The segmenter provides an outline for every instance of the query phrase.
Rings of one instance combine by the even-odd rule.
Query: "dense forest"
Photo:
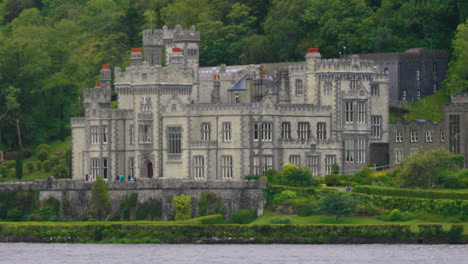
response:
[[[194,24],[201,33],[200,59],[202,66],[218,65],[222,63],[235,64],[302,60],[307,47],[319,47],[323,57],[338,57],[342,53],[383,52],[402,51],[409,48],[418,47],[448,50],[451,57],[451,66],[447,86],[467,88],[468,27],[464,24],[468,16],[468,5],[466,0],[4,0],[0,1],[0,150],[15,150],[25,148],[56,139],[62,139],[69,135],[69,118],[82,114],[81,101],[81,89],[92,85],[97,79],[101,63],[108,63],[114,66],[127,66],[130,48],[141,46],[141,31],[145,28],[157,28],[179,24],[186,27]]]

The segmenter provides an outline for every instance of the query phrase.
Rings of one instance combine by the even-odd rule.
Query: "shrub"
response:
[[[8,213],[7,216],[8,220],[15,221],[21,221],[23,217],[23,213],[20,209],[16,208],[12,208]]]
[[[38,171],[41,171],[42,167],[42,162],[38,160],[38,161],[35,162],[35,166]]]
[[[217,195],[211,192],[203,192],[198,203],[199,207],[199,212],[200,216],[204,216],[214,214],[223,214],[225,210],[222,206],[221,204],[221,200],[217,197]]]
[[[36,151],[37,152],[41,151],[39,150],[44,150],[48,151],[50,150],[50,146],[46,144],[41,144],[37,146]]]
[[[287,177],[287,183],[292,186],[303,187],[314,185],[318,185],[318,181],[317,181],[313,178],[311,170],[308,168],[303,166],[301,167],[297,167],[294,169],[292,171]]]
[[[296,165],[288,163],[283,166],[281,171],[280,172],[280,178],[281,178],[280,182],[283,183],[287,183],[291,176],[298,167]]]
[[[111,204],[107,184],[102,177],[97,177],[97,178],[91,191],[91,204],[88,213],[91,217],[100,220],[102,220],[108,216],[111,210]]]
[[[26,167],[28,171],[28,173],[32,173],[34,169],[34,163],[32,162],[28,162],[27,164],[26,162]]]
[[[21,179],[23,176],[23,161],[22,152],[18,152],[16,162],[16,169],[15,174],[16,172],[16,177],[17,179]]]
[[[191,218],[192,214],[192,198],[193,197],[182,194],[182,195],[173,197],[172,205],[174,206],[175,212],[175,220],[177,221],[181,221],[186,220]]]
[[[59,220],[60,216],[60,201],[52,197],[51,197],[46,200],[43,203],[40,209],[39,210],[40,219],[43,221],[55,221]]]
[[[340,172],[340,167],[339,165],[335,163],[335,164],[332,165],[332,169],[330,170],[332,170],[332,174],[334,174],[338,175]]]
[[[124,197],[120,204],[120,218],[123,220],[135,220],[136,216],[136,212],[138,203],[138,194],[136,193],[131,193],[131,194]]]
[[[468,200],[468,193],[447,192],[443,192],[426,190],[408,189],[402,188],[387,188],[372,186],[355,186],[352,191],[355,193],[360,193],[372,195],[392,196],[407,197],[421,198],[430,199],[461,199]]]
[[[373,203],[372,202],[368,202],[366,203],[359,203],[356,207],[356,211],[354,212],[358,215],[365,216],[372,216],[379,215],[384,213],[384,209],[380,208]]]
[[[279,172],[273,169],[270,169],[266,171],[265,170],[264,174],[267,178],[269,183],[272,184],[281,184],[281,176]]]
[[[150,199],[138,205],[138,207],[136,211],[136,220],[160,220],[162,217],[162,202],[158,200],[152,199]]]
[[[329,215],[335,216],[336,223],[339,217],[352,215],[355,210],[357,204],[355,200],[352,196],[346,194],[346,193],[337,192],[335,193],[330,193],[324,196],[322,200],[321,207],[321,211]]]
[[[273,202],[275,203],[279,203],[284,202],[284,201],[290,199],[295,198],[297,197],[297,193],[292,191],[286,190],[274,196]]]
[[[269,223],[272,224],[291,224],[292,221],[290,217],[288,216],[284,216],[280,217],[275,217],[271,219],[270,219]]]
[[[44,160],[42,163],[42,167],[43,167],[45,172],[50,172],[51,170],[51,165],[49,160]]]
[[[70,173],[68,169],[65,165],[61,164],[57,164],[52,170],[52,174],[54,177],[59,179],[64,178],[69,178],[70,174]]]
[[[408,221],[414,218],[413,214],[407,211],[402,212],[398,209],[393,209],[391,212],[381,218],[384,220],[389,221]]]
[[[244,180],[259,180],[260,176],[256,175],[248,175],[244,177]]]
[[[320,209],[319,203],[317,202],[309,201],[301,206],[299,209],[298,214],[300,216],[310,216],[319,213]]]
[[[223,215],[219,214],[214,214],[216,215],[210,215],[197,218],[196,220],[200,222],[200,224],[225,224]]]
[[[49,155],[48,151],[44,149],[40,149],[37,155],[37,156],[40,161],[43,161],[47,160]]]
[[[247,224],[253,222],[257,217],[257,215],[256,210],[252,209],[241,209],[243,210],[238,210],[232,213],[231,218],[231,222],[235,224]]]
[[[336,174],[329,174],[325,176],[325,184],[328,186],[335,186],[339,183],[340,177]]]

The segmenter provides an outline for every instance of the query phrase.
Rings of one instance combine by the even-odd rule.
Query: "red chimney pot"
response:
[[[319,48],[308,48],[307,51],[307,53],[319,53]]]
[[[110,69],[109,64],[103,64],[102,67],[102,69],[109,69],[109,67]]]
[[[141,53],[141,49],[139,48],[132,48],[132,53]]]
[[[177,53],[181,52],[181,49],[179,48],[173,48],[172,51],[173,53]]]
[[[100,82],[96,82],[95,85],[95,87],[101,87],[101,83]]]

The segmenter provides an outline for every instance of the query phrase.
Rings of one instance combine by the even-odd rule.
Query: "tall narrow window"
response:
[[[300,166],[300,155],[290,155],[289,159],[289,163],[293,164],[297,166]]]
[[[308,140],[310,136],[310,123],[306,122],[299,122],[298,125],[298,139],[301,140]]]
[[[272,123],[266,122],[265,123],[261,123],[261,137],[262,141],[272,141]]]
[[[320,156],[307,156],[307,162],[306,160],[307,167],[311,170],[312,174],[312,176],[319,176],[319,170],[320,160]]]
[[[357,111],[358,109],[357,123],[366,123],[366,118],[367,106],[366,102],[357,102]]]
[[[91,144],[99,144],[99,127],[97,126],[91,126],[90,131],[91,129]]]
[[[202,130],[201,132],[202,136],[202,140],[207,141],[211,140],[210,139],[211,133],[211,124],[209,123],[202,123]]]
[[[260,123],[254,123],[253,126],[253,141],[259,141],[260,135]]]
[[[403,152],[400,150],[396,150],[395,153],[395,164],[400,164],[403,159]]]
[[[224,122],[222,126],[223,126],[223,141],[226,142],[230,142],[231,140],[231,122]]]
[[[139,138],[140,143],[145,144],[151,143],[151,136],[152,132],[151,129],[151,125],[147,124],[145,124],[139,126],[139,130],[140,140]]]
[[[268,170],[272,169],[273,167],[273,156],[271,155],[263,155],[262,158],[263,173]]]
[[[195,181],[196,180],[201,180],[205,178],[204,169],[204,157],[202,156],[194,156],[193,159],[193,167],[194,173],[193,173]]]
[[[130,157],[129,160],[129,170],[128,172],[131,177],[133,177],[136,175],[134,174],[135,168],[134,157]]]
[[[449,128],[450,150],[452,153],[459,154],[460,152],[460,116],[458,115],[450,115],[449,118]]]
[[[406,97],[407,93],[406,90],[404,91],[402,91],[402,101],[406,101]]]
[[[168,153],[171,157],[180,158],[181,150],[181,145],[182,131],[181,127],[169,127],[167,128],[168,134]]]
[[[101,169],[100,163],[100,159],[98,158],[91,158],[91,174],[94,180],[96,177],[101,176],[100,173],[101,173],[100,169]]]
[[[327,94],[331,94],[332,92],[332,88],[333,86],[331,81],[325,81],[324,84],[324,93]]]
[[[291,126],[290,122],[282,122],[282,130],[281,135],[282,139],[291,139]]]
[[[222,156],[221,159],[222,159],[221,163],[222,179],[228,180],[233,178],[232,157],[233,156]]]
[[[260,156],[256,155],[253,158],[253,165],[254,171],[254,175],[262,175],[263,172],[261,171]]]
[[[377,84],[372,84],[371,87],[371,96],[379,96],[379,85]]]
[[[366,142],[365,138],[361,137],[357,139],[357,163],[365,163],[366,161]]]
[[[336,155],[326,155],[325,158],[325,175],[331,174],[332,172],[332,168],[333,166],[336,162]]]
[[[302,80],[298,79],[297,78],[295,82],[296,92],[296,96],[303,96],[303,84]]]
[[[374,138],[380,138],[381,136],[381,116],[372,116],[371,119],[371,137]]]
[[[355,144],[355,140],[351,138],[352,139],[345,139],[345,161],[348,163],[353,163],[354,161]]]
[[[108,142],[108,126],[103,126],[101,127],[102,131],[102,142],[103,144],[107,144]]]
[[[417,100],[420,100],[421,98],[421,93],[419,89],[418,88],[416,94],[417,96]]]
[[[132,125],[130,126],[129,137],[130,137],[129,140],[131,145],[135,144],[135,129],[134,125]]]
[[[445,142],[445,133],[446,132],[442,131],[440,133],[440,142]]]
[[[401,131],[396,130],[395,133],[395,142],[403,142],[403,136]]]
[[[433,131],[425,131],[425,141],[429,143],[431,143],[433,141],[432,132]]]
[[[421,80],[420,71],[418,68],[416,71],[416,80],[419,81]]]
[[[411,131],[410,134],[410,141],[411,143],[415,143],[418,142],[418,138],[417,131]]]
[[[326,123],[324,122],[318,122],[317,125],[317,139],[322,140],[323,140],[327,138],[326,129]]]
[[[353,79],[351,80],[350,81],[350,89],[353,90],[358,89],[358,80],[354,79]]]
[[[107,158],[103,158],[102,161],[103,166],[102,167],[102,175],[104,179],[107,179],[108,177],[108,160]]]
[[[353,102],[349,101],[347,102],[345,102],[345,122],[348,123],[352,123],[354,119]]]

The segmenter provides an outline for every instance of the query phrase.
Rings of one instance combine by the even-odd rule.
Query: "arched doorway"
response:
[[[153,166],[152,162],[148,162],[147,165],[147,177],[149,178],[153,178]]]

